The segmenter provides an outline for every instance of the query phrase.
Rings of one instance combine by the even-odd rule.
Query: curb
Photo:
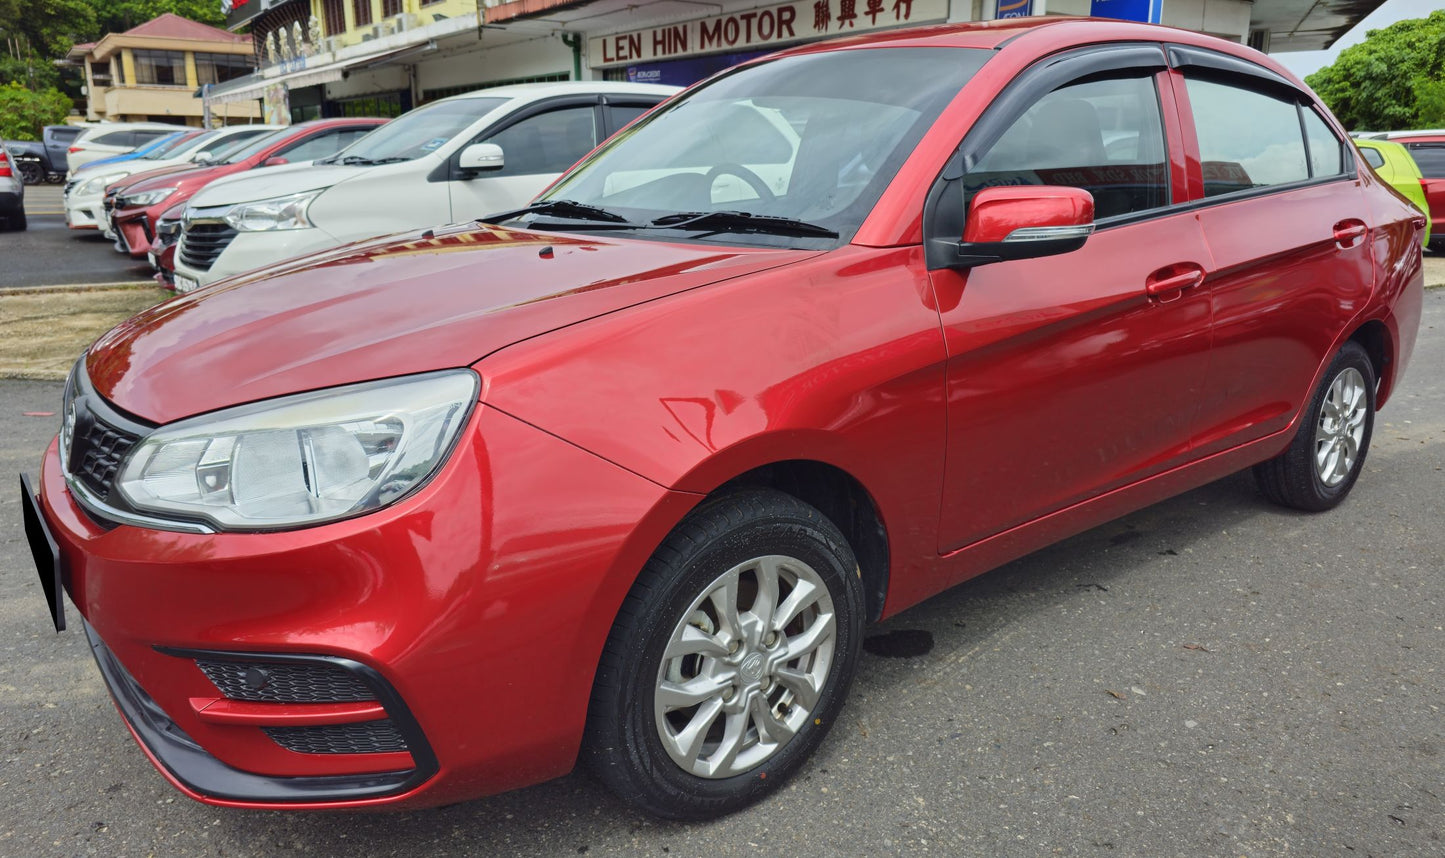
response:
[[[152,280],[144,281],[128,281],[101,283],[30,286],[0,287],[0,297],[16,294],[30,294],[56,292],[77,292],[145,288],[162,289]]]

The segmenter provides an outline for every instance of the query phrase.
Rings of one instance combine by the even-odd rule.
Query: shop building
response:
[[[242,0],[228,9],[228,27],[251,26],[259,64],[252,76],[210,89],[204,96],[213,105],[262,99],[268,121],[291,122],[323,117],[354,116],[395,116],[431,100],[479,88],[517,82],[566,80],[578,77],[577,53],[566,45],[560,33],[522,34],[482,28],[477,0]]]
[[[687,85],[740,61],[789,46],[858,33],[899,27],[1040,15],[1094,16],[1153,22],[1207,33],[1267,50],[1307,50],[1327,47],[1383,1],[1375,0],[1330,5],[1313,0],[995,0],[801,0],[769,4],[748,0],[720,0],[703,4],[681,0],[663,0],[639,5],[635,0],[484,0],[483,22],[486,26],[536,34],[550,29],[582,42],[582,75],[615,79]]]

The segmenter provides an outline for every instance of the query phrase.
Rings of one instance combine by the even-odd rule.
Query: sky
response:
[[[1376,11],[1365,18],[1341,38],[1328,50],[1275,53],[1271,54],[1272,58],[1284,65],[1301,78],[1333,62],[1342,49],[1364,41],[1369,30],[1382,28],[1400,20],[1427,17],[1431,12],[1442,8],[1442,0],[1387,0]]]

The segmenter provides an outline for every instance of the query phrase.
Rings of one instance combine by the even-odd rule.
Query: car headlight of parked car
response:
[[[469,370],[451,370],[300,394],[219,411],[161,427],[141,441],[124,463],[117,484],[122,495],[134,508],[164,517],[206,521],[222,530],[270,530],[310,525],[370,512],[396,502],[426,481],[448,456],[478,396],[479,378]]]
[[[174,193],[178,189],[175,187],[169,187],[125,195],[125,203],[126,207],[139,206],[149,206],[162,201]]]
[[[301,229],[313,226],[307,218],[307,208],[321,194],[321,190],[236,205],[225,216],[226,223],[241,232]]]
[[[127,176],[127,173],[109,173],[86,180],[73,192],[78,195],[89,196],[103,193],[106,186]]]

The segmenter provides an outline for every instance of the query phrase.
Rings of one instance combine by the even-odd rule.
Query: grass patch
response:
[[[82,351],[101,335],[130,316],[171,296],[170,292],[154,287],[123,286],[114,288],[94,288],[71,290],[0,291],[0,378],[63,380]]]

